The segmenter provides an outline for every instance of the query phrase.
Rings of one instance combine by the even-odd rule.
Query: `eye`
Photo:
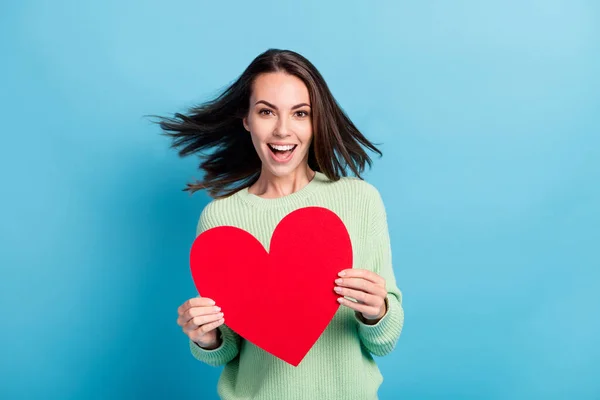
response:
[[[259,110],[259,114],[262,115],[270,115],[269,113],[273,114],[271,113],[273,112],[269,109],[265,109],[267,108]]]
[[[302,110],[303,111],[299,111],[296,113],[299,117],[303,118],[308,116],[310,114],[306,111]]]

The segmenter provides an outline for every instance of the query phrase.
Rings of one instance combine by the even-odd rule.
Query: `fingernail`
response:
[[[217,311],[217,312],[221,310],[221,308],[217,306],[216,308],[215,306],[215,311]]]
[[[342,297],[340,297],[336,300],[340,303],[342,303],[344,300],[344,298]]]
[[[213,305],[215,305],[215,301],[214,300],[210,300],[210,304]]]
[[[343,271],[342,271],[337,275],[341,276],[345,276],[347,274]]]
[[[223,313],[222,312],[218,314],[220,317],[223,317]]]
[[[335,283],[339,285],[340,284],[342,284],[343,280],[341,279],[337,279],[336,278]]]
[[[334,290],[339,293],[339,291],[340,293],[342,289],[339,287],[335,287]]]

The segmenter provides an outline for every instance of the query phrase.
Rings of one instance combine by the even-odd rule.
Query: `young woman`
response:
[[[225,324],[226,317],[211,298],[193,297],[179,307],[177,321],[188,338],[194,358],[214,366],[225,365],[217,387],[221,399],[310,399],[375,399],[383,378],[372,356],[385,356],[393,350],[402,330],[404,318],[401,293],[397,286],[392,268],[389,236],[384,205],[376,188],[359,177],[371,160],[365,150],[382,153],[363,136],[337,104],[320,73],[306,58],[292,51],[271,49],[256,57],[239,78],[216,99],[191,109],[188,115],[176,113],[174,118],[163,118],[160,124],[182,156],[202,154],[204,159],[200,166],[205,173],[202,181],[186,185],[188,191],[206,190],[215,199],[201,212],[197,233],[222,225],[236,226],[248,231],[264,244],[268,244],[274,229],[281,219],[296,209],[309,206],[323,206],[336,213],[346,225],[353,245],[353,268],[343,271],[332,285],[342,306],[314,346],[296,368],[243,339]],[[263,315],[269,310],[256,310],[257,314]],[[274,327],[278,322],[275,317],[270,321]]]

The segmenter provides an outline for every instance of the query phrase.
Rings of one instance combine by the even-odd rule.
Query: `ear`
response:
[[[245,129],[249,132],[250,132],[250,131],[247,121],[247,117],[244,117],[243,120],[243,125]]]

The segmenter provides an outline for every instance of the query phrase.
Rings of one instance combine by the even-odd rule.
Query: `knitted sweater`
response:
[[[386,315],[375,325],[364,325],[353,310],[341,305],[334,317],[321,336],[297,367],[292,366],[245,340],[225,325],[220,325],[222,344],[214,350],[206,350],[189,340],[190,349],[195,358],[213,366],[224,366],[217,387],[218,395],[225,400],[253,399],[260,400],[377,400],[377,391],[384,380],[372,356],[384,356],[393,350],[402,330],[404,319],[401,291],[397,288],[392,266],[390,241],[384,205],[377,189],[367,182],[354,177],[344,177],[334,183],[323,174],[318,171],[314,178],[300,190],[280,198],[268,199],[251,194],[246,187],[228,198],[214,200],[205,207],[200,216],[197,234],[216,226],[225,225],[236,226],[254,235],[268,251],[271,237],[278,223],[289,213],[299,208],[310,206],[325,207],[336,213],[344,223],[349,233],[353,250],[353,267],[375,271],[386,280],[388,294]],[[271,323],[277,324],[275,317]]]

